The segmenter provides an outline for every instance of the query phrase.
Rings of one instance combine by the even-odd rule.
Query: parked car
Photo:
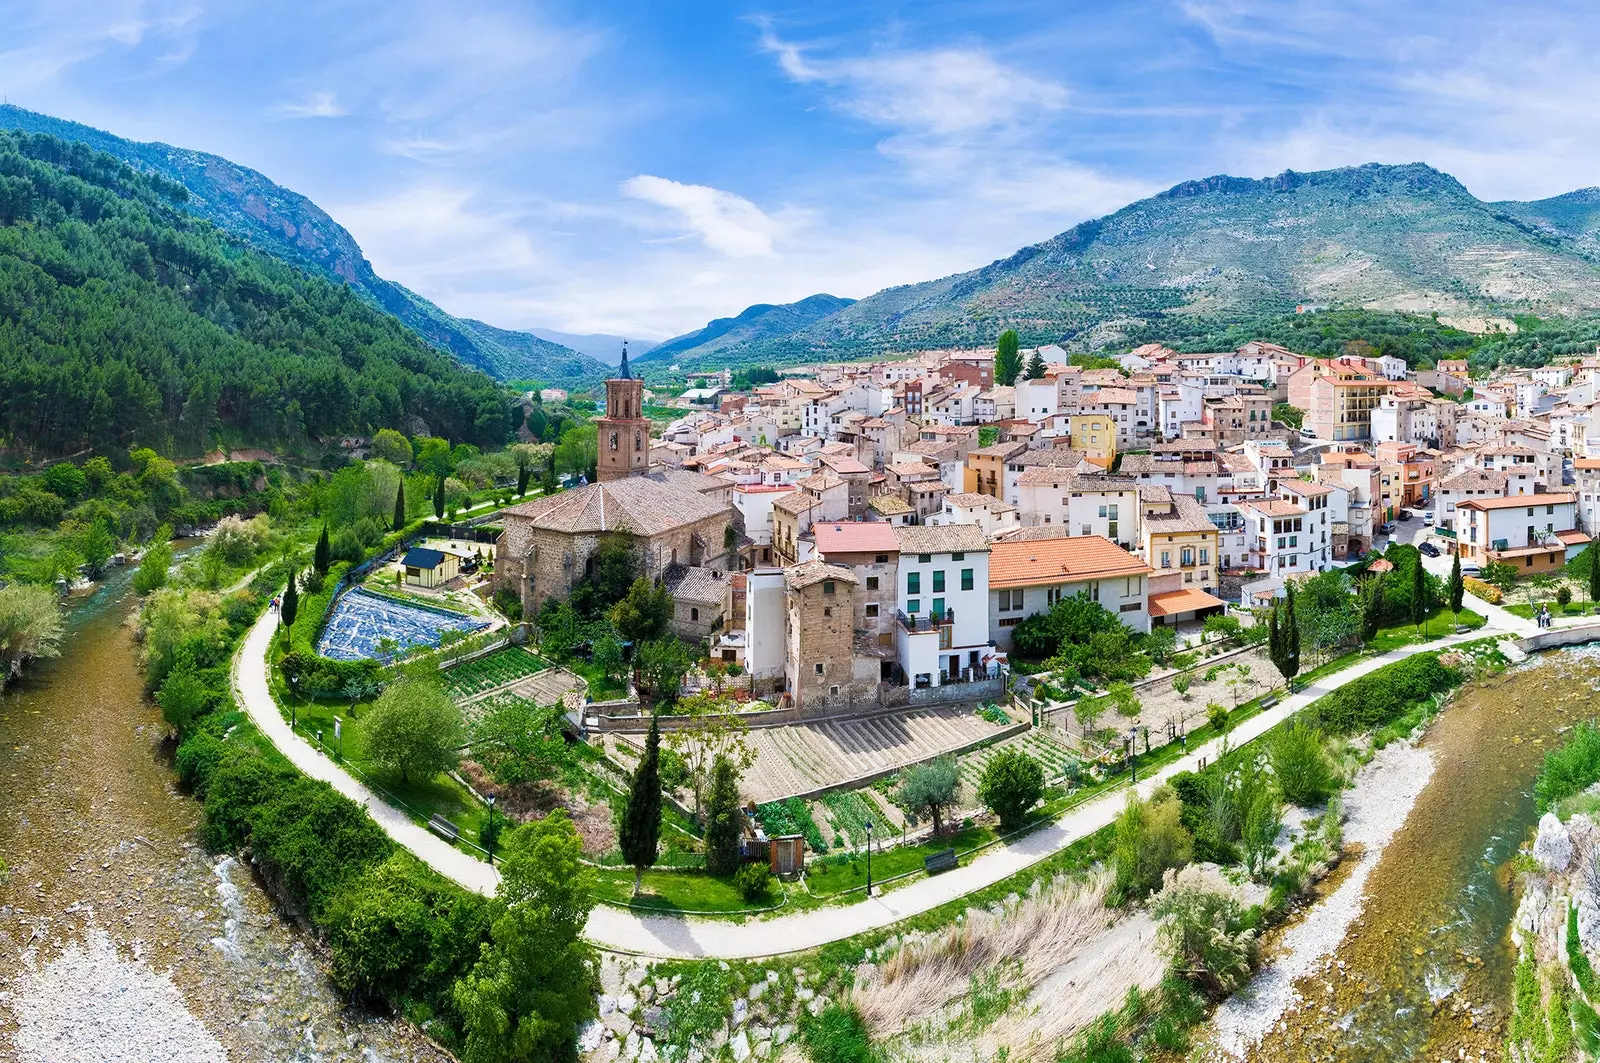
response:
[[[1441,552],[1437,546],[1430,542],[1425,541],[1420,544],[1418,548],[1421,553],[1429,557],[1439,557]]]
[[[1435,520],[1435,515],[1432,511],[1424,512],[1423,519],[1424,523],[1428,525],[1433,525]]]
[[[1408,522],[1414,518],[1415,514],[1408,510],[1402,509],[1399,514],[1399,520],[1403,522]]]

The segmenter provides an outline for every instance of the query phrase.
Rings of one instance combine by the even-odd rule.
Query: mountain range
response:
[[[91,127],[9,105],[0,105],[0,128],[46,134],[85,145],[121,160],[137,170],[178,182],[190,191],[184,208],[269,255],[313,273],[348,284],[370,302],[393,315],[435,346],[463,363],[506,381],[531,379],[567,383],[600,378],[608,366],[585,353],[529,333],[504,330],[470,319],[456,318],[404,286],[377,276],[351,234],[308,198],[279,185],[257,171],[215,155],[162,144],[131,141]]]
[[[1147,338],[1179,340],[1215,333],[1218,327],[1311,305],[1441,314],[1448,319],[1510,314],[1565,316],[1600,310],[1600,187],[1531,202],[1481,202],[1454,178],[1423,163],[1375,164],[1257,179],[1220,176],[1185,182],[969,272],[886,289],[857,301],[820,293],[789,304],[758,304],[657,345],[632,343],[634,360],[646,372],[864,357],[881,352],[992,344],[1001,331],[1014,327],[1026,345],[1053,341],[1084,352],[1116,348]],[[417,294],[376,274],[349,233],[311,200],[222,157],[170,146],[133,142],[80,124],[0,105],[0,127],[45,133],[106,152],[144,172],[179,182],[190,191],[185,208],[275,258],[350,286],[443,351],[502,380],[582,384],[604,376],[620,358],[621,336],[506,329],[449,314]]]
[[[1470,316],[1511,313],[1560,316],[1600,310],[1600,189],[1590,188],[1535,202],[1481,202],[1451,176],[1423,164],[1361,166],[1256,179],[1221,176],[1186,182],[971,272],[884,290],[788,331],[774,328],[744,333],[726,327],[709,347],[692,344],[699,332],[662,345],[656,354],[690,344],[673,358],[687,370],[702,362],[772,363],[863,356],[879,351],[992,344],[1001,330],[1015,328],[1025,344],[1055,341],[1086,352],[1124,346],[1136,337],[1180,338],[1198,331],[1200,324],[1293,310],[1306,304]]]

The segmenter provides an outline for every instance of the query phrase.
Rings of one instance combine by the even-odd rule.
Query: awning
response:
[[[1177,615],[1207,609],[1224,607],[1226,603],[1222,600],[1201,590],[1192,588],[1150,595],[1148,601],[1148,612],[1152,617]]]

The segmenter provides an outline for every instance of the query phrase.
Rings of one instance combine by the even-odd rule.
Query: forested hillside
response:
[[[504,443],[512,429],[508,395],[486,375],[464,369],[352,292],[261,254],[179,209],[187,192],[177,183],[137,172],[113,157],[48,136],[0,132],[0,443],[30,459],[146,444],[181,454],[202,452],[218,437],[268,445],[392,427],[488,446]]]
[[[8,105],[0,105],[0,128],[40,133],[105,152],[143,172],[178,182],[190,191],[183,208],[273,257],[338,283],[348,284],[372,304],[392,314],[439,349],[502,380],[538,379],[548,382],[582,383],[600,378],[606,369],[601,363],[575,350],[524,332],[508,332],[456,317],[401,285],[378,276],[351,234],[310,199],[274,182],[261,173],[218,156],[164,144],[131,141],[91,127]]]

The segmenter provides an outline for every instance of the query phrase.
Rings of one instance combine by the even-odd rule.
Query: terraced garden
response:
[[[815,811],[818,805],[833,839],[833,848],[854,848],[864,845],[867,839],[865,824],[872,821],[875,837],[882,839],[890,835],[895,825],[889,814],[879,802],[879,797],[871,790],[833,791],[812,804]]]
[[[1016,748],[1044,764],[1046,781],[1053,781],[1064,775],[1079,759],[1056,732],[1049,728],[1036,728],[1008,740],[981,748],[959,758],[958,767],[965,793],[975,795],[984,768],[1001,748]]]
[[[509,646],[489,654],[459,664],[442,673],[447,692],[458,701],[543,671],[550,666],[541,658],[520,646]]]

